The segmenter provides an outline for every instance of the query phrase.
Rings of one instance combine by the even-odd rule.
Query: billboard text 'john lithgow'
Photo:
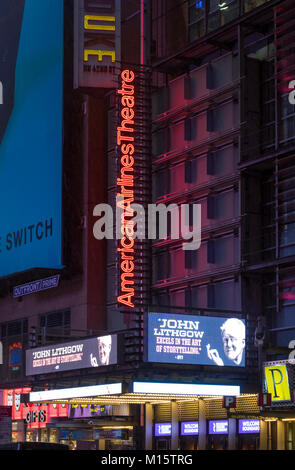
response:
[[[146,359],[150,362],[189,364],[194,364],[241,367],[245,366],[245,356],[246,334],[245,321],[238,318],[231,318],[159,313],[148,313],[147,318]]]

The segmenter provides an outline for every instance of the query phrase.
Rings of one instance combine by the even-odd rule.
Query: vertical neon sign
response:
[[[131,308],[134,308],[134,298],[135,294],[134,283],[134,271],[135,267],[134,262],[134,222],[129,219],[134,217],[134,211],[131,206],[134,201],[134,154],[135,150],[134,141],[134,118],[135,114],[134,109],[135,104],[134,89],[134,82],[135,76],[133,71],[127,69],[121,72],[122,83],[120,88],[117,92],[121,98],[120,103],[120,108],[121,124],[117,128],[117,144],[120,149],[120,176],[117,180],[117,185],[119,188],[117,194],[117,207],[122,211],[121,222],[121,234],[120,245],[117,249],[120,254],[120,289],[121,293],[117,298],[118,302]]]

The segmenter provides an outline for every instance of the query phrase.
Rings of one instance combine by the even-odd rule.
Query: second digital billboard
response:
[[[36,268],[62,269],[62,167],[63,145],[63,69],[64,47],[64,9],[62,0],[0,0],[0,50],[1,64],[0,87],[0,184],[2,197],[0,203],[0,278],[6,276]]]
[[[245,363],[246,327],[244,319],[232,318],[186,315],[182,314],[152,313],[148,313],[146,317],[146,327],[145,358],[149,362],[210,365],[244,367]]]

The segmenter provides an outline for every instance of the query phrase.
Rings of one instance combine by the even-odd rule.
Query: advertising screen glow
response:
[[[223,434],[228,434],[228,421],[226,420],[210,420],[209,423],[209,433],[210,435]]]
[[[181,434],[182,436],[191,435],[198,435],[199,431],[199,423],[197,422],[182,422],[181,425]]]
[[[258,419],[240,419],[239,422],[239,432],[240,434],[253,433],[259,433],[260,431],[260,420]]]
[[[156,423],[155,426],[155,435],[156,437],[165,436],[171,436],[171,423]]]
[[[150,313],[147,316],[147,328],[146,349],[147,361],[152,362],[187,364],[195,364],[225,366],[241,367],[245,366],[245,351],[246,335],[245,321],[241,319],[232,318],[186,315],[182,314]]]
[[[0,277],[35,268],[62,268],[61,241],[62,159],[63,102],[63,0],[20,0],[16,1],[1,0],[0,5],[1,26],[0,30],[1,84],[0,115],[0,184],[2,197],[0,204],[1,217],[0,224]]]
[[[60,372],[70,370],[106,366],[117,363],[117,335],[109,335],[98,337],[78,340],[73,342],[58,344],[26,350],[26,375],[33,375],[54,372]]]

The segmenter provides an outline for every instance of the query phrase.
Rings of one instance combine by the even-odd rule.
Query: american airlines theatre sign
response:
[[[135,211],[131,206],[134,202],[134,167],[136,155],[135,148],[134,123],[135,115],[134,109],[135,101],[134,93],[135,89],[134,84],[135,76],[133,71],[127,69],[121,72],[121,87],[117,92],[120,97],[120,124],[117,128],[117,145],[120,150],[119,162],[120,168],[120,173],[117,179],[118,192],[117,193],[117,208],[121,214],[121,235],[118,251],[120,254],[120,295],[118,295],[118,302],[128,307],[134,308],[134,298],[135,294],[134,285],[134,272],[135,268],[134,261],[134,221],[132,220]]]

